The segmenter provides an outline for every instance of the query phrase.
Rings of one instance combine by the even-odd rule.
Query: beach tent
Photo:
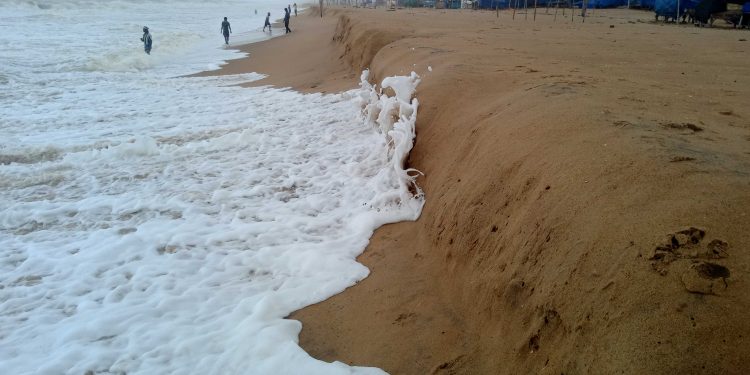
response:
[[[727,10],[727,0],[702,0],[694,7],[695,11],[695,18],[697,22],[704,23],[708,23],[712,13],[722,12]]]
[[[497,7],[501,9],[504,9],[509,7],[509,1],[511,0],[479,0],[479,7],[485,9],[494,9]]]
[[[742,5],[742,9],[741,10],[742,14],[740,20],[740,26],[750,26],[750,2],[747,2]]]
[[[587,0],[587,8],[613,8],[623,6],[627,6],[629,0]],[[499,9],[511,8],[515,6],[515,0],[479,0],[480,8],[493,9],[497,6]],[[558,1],[556,0],[537,0],[536,7],[555,7]],[[573,1],[573,6],[580,9],[583,5],[583,0]],[[560,0],[560,7],[569,7],[571,3],[567,0]],[[527,0],[529,8],[533,7],[534,0]],[[524,0],[519,0],[519,7],[523,7],[524,3]],[[644,0],[647,1],[655,1],[653,0]]]
[[[630,8],[639,9],[654,9],[655,4],[655,0],[630,0],[628,3],[627,0],[625,6],[629,6]]]
[[[614,8],[628,5],[628,0],[587,0],[587,8]],[[579,1],[575,3],[577,7],[581,7],[583,3]]]
[[[685,9],[695,9],[699,4],[697,0],[656,0],[654,6],[654,10],[657,16],[664,17],[675,18],[675,19],[683,14]],[[678,2],[679,4],[679,14],[677,10]],[[718,1],[716,0],[702,0],[705,1]]]
[[[495,9],[496,7],[502,9],[510,8],[514,7],[516,3],[515,0],[479,0],[479,7],[485,9]],[[546,6],[548,0],[537,0],[537,7]],[[518,0],[518,5],[521,9],[524,4],[524,0]],[[527,0],[529,7],[533,7],[533,0]]]

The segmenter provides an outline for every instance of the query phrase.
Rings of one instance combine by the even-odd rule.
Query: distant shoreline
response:
[[[218,70],[200,72],[192,76],[208,76],[250,73],[260,73],[268,76],[264,79],[247,84],[246,86],[256,86],[271,85],[279,87],[288,87],[304,93],[321,92],[340,92],[357,87],[361,70],[353,69],[344,62],[337,58],[337,46],[333,43],[321,43],[323,38],[329,40],[330,36],[336,29],[337,21],[336,17],[327,17],[323,19],[316,15],[314,10],[309,8],[300,12],[298,17],[293,16],[289,26],[293,33],[284,34],[283,24],[276,22],[274,26],[274,35],[262,41],[239,45],[233,47],[249,55],[246,57],[229,61]],[[292,60],[288,56],[295,56]]]

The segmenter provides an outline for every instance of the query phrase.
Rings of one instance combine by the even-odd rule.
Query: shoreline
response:
[[[416,143],[406,164],[426,174],[417,180],[427,197],[420,219],[379,227],[359,261],[371,269],[370,276],[344,292],[289,316],[304,323],[299,343],[310,355],[323,360],[378,367],[392,373],[742,373],[748,371],[750,324],[741,318],[750,306],[747,278],[750,269],[748,208],[750,204],[750,111],[743,104],[750,95],[750,66],[742,62],[747,43],[742,32],[663,25],[645,21],[653,17],[651,12],[597,9],[584,23],[562,22],[540,11],[535,23],[504,12],[403,9],[396,11],[328,8],[324,19],[301,14],[300,33],[247,46],[250,57],[231,61],[215,74],[233,74],[250,70],[270,75],[253,85],[271,85],[309,92],[338,92],[354,86],[361,70],[369,67],[373,82],[414,70],[423,77],[416,95],[420,102]]]
[[[336,58],[336,46],[333,42],[325,43],[318,39],[333,33],[336,27],[336,19],[327,17],[322,20],[309,9],[293,18],[294,22],[289,24],[293,33],[270,37],[261,41],[237,46],[236,48],[249,56],[229,61],[217,70],[201,72],[192,76],[205,76],[228,75],[255,72],[265,74],[267,78],[241,85],[245,87],[254,87],[268,85],[284,88],[288,87],[300,92],[307,93],[319,92],[323,93],[342,92],[357,87],[361,72],[356,72]],[[304,56],[305,64],[296,59],[290,60],[282,58],[293,49],[296,56]],[[294,32],[298,25],[300,33]]]

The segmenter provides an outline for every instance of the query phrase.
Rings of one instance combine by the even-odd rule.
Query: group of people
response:
[[[291,16],[292,10],[292,6],[288,5],[284,10],[285,14],[283,20],[285,28],[285,33],[290,33],[291,29],[289,28],[289,24]],[[271,32],[270,11],[267,15],[263,29],[264,33],[267,27]],[[295,2],[293,5],[294,14],[296,17],[298,13],[297,10],[297,5]]]
[[[144,44],[144,49],[146,53],[150,55],[153,43],[152,37],[147,26],[143,26],[143,35],[141,40]],[[293,7],[289,4],[284,10],[285,14],[284,18],[284,22],[286,33],[290,33],[289,23],[290,21],[292,10],[293,9],[295,17],[297,14],[297,4],[294,2]],[[225,44],[229,45],[229,37],[232,32],[230,23],[228,21],[227,17],[224,17],[221,26],[220,33],[224,36]],[[263,29],[264,33],[267,27],[270,32],[271,28],[270,18],[271,13],[268,11]],[[257,15],[257,10],[255,12]]]

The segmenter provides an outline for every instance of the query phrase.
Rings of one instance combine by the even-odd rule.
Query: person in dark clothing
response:
[[[143,29],[143,33],[144,33],[141,39],[140,39],[144,44],[144,49],[146,53],[150,55],[150,52],[152,48],[152,38],[150,33],[148,27],[144,26]]]
[[[229,45],[228,44],[229,36],[231,32],[231,28],[230,24],[227,19],[227,17],[224,17],[224,19],[221,25],[221,31],[225,39],[225,44]]]
[[[270,16],[270,12],[268,12],[267,15],[263,29],[264,32],[266,29],[267,26],[268,28],[270,33],[271,29]]]
[[[290,12],[289,9],[285,8],[284,11],[285,11],[284,22],[286,33],[290,33],[291,31],[289,27],[290,16]]]

